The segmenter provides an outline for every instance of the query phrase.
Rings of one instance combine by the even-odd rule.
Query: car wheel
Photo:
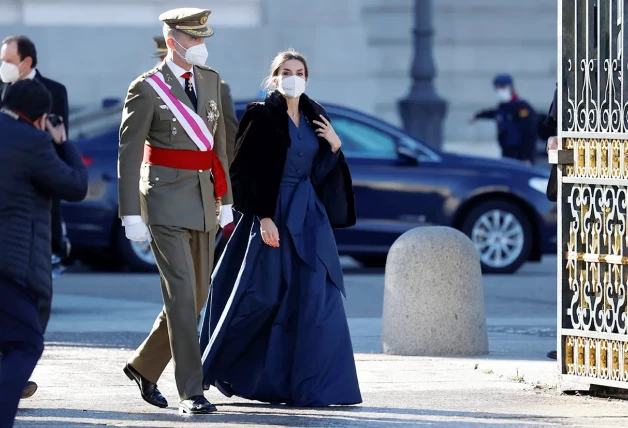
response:
[[[118,231],[117,248],[121,263],[125,265],[131,270],[137,272],[154,272],[158,270],[148,241],[142,242],[138,242],[132,241],[126,238],[123,227],[119,227]]]
[[[353,255],[352,258],[359,262],[363,267],[370,268],[384,268],[386,265],[386,261],[387,257],[384,253],[384,255]]]
[[[515,273],[528,259],[532,250],[533,239],[532,228],[528,219],[524,212],[514,204],[504,201],[483,202],[471,210],[464,222],[462,230],[472,241],[479,253],[483,272],[488,273]]]

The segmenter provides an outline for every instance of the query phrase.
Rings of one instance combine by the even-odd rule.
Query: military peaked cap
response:
[[[154,58],[160,58],[163,56],[167,55],[168,50],[165,39],[163,36],[158,36],[153,38],[156,46],[156,52],[151,56]]]
[[[172,28],[185,33],[193,37],[207,38],[213,35],[213,30],[206,25],[211,11],[206,9],[190,8],[178,8],[163,13],[159,16],[159,20],[162,21],[167,25]]]

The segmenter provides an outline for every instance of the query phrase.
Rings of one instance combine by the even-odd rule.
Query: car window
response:
[[[397,158],[397,152],[394,137],[382,131],[355,120],[340,116],[330,115],[334,129],[338,135],[342,142],[342,149],[345,155],[349,157],[361,157],[395,159]]]

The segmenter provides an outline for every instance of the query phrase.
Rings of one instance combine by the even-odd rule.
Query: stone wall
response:
[[[314,2],[296,2],[292,0],[212,0],[209,24],[215,28],[215,36],[208,40],[209,62],[230,83],[235,99],[256,98],[273,56],[281,49],[293,46],[307,55],[312,73],[308,93],[321,100],[354,107],[400,125],[397,102],[408,93],[411,84],[409,73],[412,57],[413,0],[318,0]],[[432,0],[434,5],[434,53],[438,75],[436,83],[438,93],[450,103],[444,130],[446,142],[477,142],[494,141],[494,125],[490,123],[468,125],[468,119],[475,110],[496,104],[491,87],[492,76],[499,71],[514,74],[519,92],[541,111],[547,110],[554,89],[556,62],[556,3],[550,0]],[[0,36],[17,33],[30,35],[40,51],[40,72],[67,84],[72,106],[96,105],[105,97],[123,97],[129,82],[154,65],[152,36],[160,34],[159,13],[182,3],[172,0],[81,0],[80,7],[76,1],[0,0]],[[203,7],[208,2],[201,0],[187,0],[185,5]]]

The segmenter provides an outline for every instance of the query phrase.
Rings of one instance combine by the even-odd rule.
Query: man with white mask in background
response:
[[[528,164],[533,164],[536,156],[537,128],[537,115],[527,101],[521,99],[515,91],[512,77],[507,74],[500,74],[495,77],[493,81],[494,90],[499,103],[497,108],[481,111],[474,115],[470,121],[472,123],[478,119],[492,119],[497,121],[498,141],[501,148],[503,157],[517,159]]]
[[[131,83],[125,102],[121,125],[118,164],[119,213],[128,239],[141,242],[149,241],[160,272],[164,308],[157,318],[150,334],[131,357],[124,368],[125,374],[138,385],[142,398],[150,404],[163,409],[169,404],[157,388],[157,382],[169,361],[173,359],[181,413],[204,414],[217,410],[203,395],[200,347],[197,332],[197,319],[208,295],[217,227],[227,225],[233,220],[231,188],[229,180],[225,125],[220,91],[221,81],[219,74],[205,65],[208,55],[204,40],[214,33],[207,25],[209,10],[186,8],[165,12],[159,18],[164,24],[164,35],[168,49],[166,59],[155,68]]]

